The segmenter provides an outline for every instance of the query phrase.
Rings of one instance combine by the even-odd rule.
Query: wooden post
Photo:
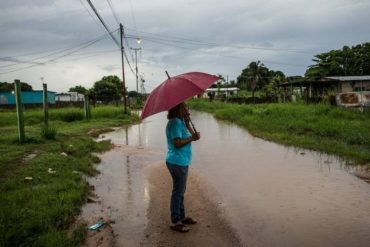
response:
[[[15,88],[14,94],[15,92],[16,108],[17,114],[18,132],[19,142],[22,143],[25,141],[25,137],[24,120],[23,109],[21,93],[21,85],[20,80],[15,80],[14,85],[14,90]]]
[[[84,112],[85,120],[89,120],[90,118],[90,114],[91,116],[90,111],[89,103],[89,99],[88,95],[84,95]]]
[[[91,109],[90,104],[89,97],[87,97],[87,106],[88,118],[91,119]]]
[[[45,83],[43,83],[43,107],[44,123],[46,127],[48,124],[48,99],[47,84]]]

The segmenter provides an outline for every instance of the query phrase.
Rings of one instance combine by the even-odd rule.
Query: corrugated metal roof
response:
[[[324,77],[326,78],[335,80],[344,81],[357,81],[366,80],[370,80],[370,75],[367,75],[363,76],[338,76]]]

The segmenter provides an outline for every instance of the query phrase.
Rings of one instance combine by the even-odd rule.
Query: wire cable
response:
[[[189,50],[193,52],[197,52],[202,53],[209,55],[215,56],[226,57],[230,58],[241,59],[245,60],[246,58],[247,57],[236,56],[224,55],[216,54],[204,51],[202,51],[198,49],[193,49],[186,47],[184,47],[165,42],[147,39],[146,39],[147,41],[163,45],[167,46],[171,46],[182,49]],[[271,61],[267,61],[265,60],[266,63],[272,64],[289,66],[300,67],[307,67],[306,65],[294,64],[290,64],[282,63]]]
[[[119,26],[120,22],[117,16],[115,11],[114,10],[113,5],[112,7],[112,2],[109,0],[107,0],[109,6],[112,12],[117,24],[118,24]]]
[[[104,36],[94,40],[87,42],[82,43],[85,45],[77,48],[75,47],[66,49],[63,51],[69,51],[69,52],[66,53],[56,57],[50,59],[39,63],[40,64],[35,64],[21,68],[10,70],[11,71],[0,72],[0,74],[6,74],[22,70],[30,68],[37,66],[43,65],[50,62],[55,62],[55,61],[72,54],[76,52],[86,48],[100,41],[108,35],[104,35]],[[74,50],[71,49],[75,48]],[[69,50],[73,50],[71,51]],[[58,53],[60,53],[59,51]],[[44,57],[46,57],[45,55]]]
[[[104,34],[92,40],[86,41],[73,46],[71,47],[61,49],[63,50],[58,49],[54,49],[53,52],[47,54],[27,61],[18,61],[17,63],[9,65],[1,66],[0,67],[0,68],[17,66],[18,65],[21,63],[33,63],[36,65],[40,65],[44,64],[42,62],[38,62],[38,60],[45,58],[71,50],[90,43],[95,41],[99,41],[107,37],[107,34]],[[12,59],[17,58],[15,57],[6,57]],[[46,52],[41,52],[41,54],[44,53]]]
[[[102,24],[106,30],[110,35],[113,40],[116,44],[117,46],[121,48],[121,46],[117,39],[116,38],[109,29],[102,18],[99,14],[94,6],[90,0],[87,0],[87,1]],[[127,57],[127,55],[124,49],[123,50],[123,54],[126,59],[127,62],[132,73],[135,74],[135,73]]]
[[[98,21],[97,21],[89,10],[84,3],[83,0],[80,0],[80,2],[83,6],[84,8],[88,13],[93,20],[96,25],[104,32],[106,31],[101,27],[101,26]]]
[[[209,42],[200,41],[198,40],[185,38],[166,35],[161,35],[153,33],[147,32],[139,32],[143,34],[148,34],[146,35],[140,35],[140,38],[144,40],[148,38],[161,40],[166,41],[170,41],[179,43],[183,43],[195,45],[212,46],[220,46],[238,48],[257,50],[274,51],[283,51],[295,53],[310,54],[310,55],[315,54],[318,52],[300,49],[280,48],[276,48],[256,47],[240,45],[233,45],[221,43]],[[128,37],[134,38],[136,36],[132,35],[128,35]],[[137,31],[134,29],[126,28],[129,30]]]
[[[113,36],[111,31],[110,31],[108,27],[105,23],[101,16],[99,14],[94,6],[90,0],[87,0],[87,1],[102,24],[106,30],[110,35],[111,37],[118,47],[120,47],[120,45],[117,39]]]

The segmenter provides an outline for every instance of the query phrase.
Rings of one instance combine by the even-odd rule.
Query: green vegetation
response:
[[[314,56],[313,62],[316,63],[308,67],[305,73],[305,77],[317,78],[327,76],[353,76],[370,75],[370,42],[365,43],[350,47],[344,45],[342,49],[333,50],[319,54]]]
[[[370,112],[361,112],[350,109],[345,109],[322,104],[316,105],[292,104],[276,104],[242,105],[228,104],[217,101],[211,102],[199,99],[188,102],[191,108],[212,113],[216,118],[233,122],[247,129],[252,135],[284,144],[301,147],[336,155],[340,157],[360,163],[365,163],[370,162]]]
[[[96,134],[111,126],[119,126],[131,123],[138,120],[138,115],[123,114],[123,107],[104,106],[92,109],[92,119],[88,121],[83,121],[83,110],[78,108],[56,109],[50,109],[50,127],[45,131],[43,124],[42,109],[25,110],[26,129],[26,144],[18,145],[16,120],[14,111],[6,110],[0,111],[0,195],[0,246],[79,246],[85,233],[84,226],[72,224],[79,213],[81,205],[85,202],[88,190],[88,185],[81,175],[93,175],[97,173],[93,164],[99,162],[99,158],[93,154],[109,149],[111,145],[108,141],[96,143],[87,133],[91,130]]]

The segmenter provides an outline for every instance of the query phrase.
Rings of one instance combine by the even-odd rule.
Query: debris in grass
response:
[[[25,180],[33,180],[33,178],[31,177],[25,177]]]
[[[37,153],[36,151],[34,152],[29,154],[25,157],[23,158],[23,162],[27,162],[31,160],[35,157],[36,157]]]
[[[64,156],[68,156],[68,154],[64,152],[62,152],[61,155]]]
[[[53,168],[49,168],[48,171],[48,173],[53,174],[57,172],[51,169]]]
[[[102,219],[101,219],[95,224],[91,225],[88,227],[86,228],[89,230],[96,230],[102,227],[105,223],[106,222]]]

